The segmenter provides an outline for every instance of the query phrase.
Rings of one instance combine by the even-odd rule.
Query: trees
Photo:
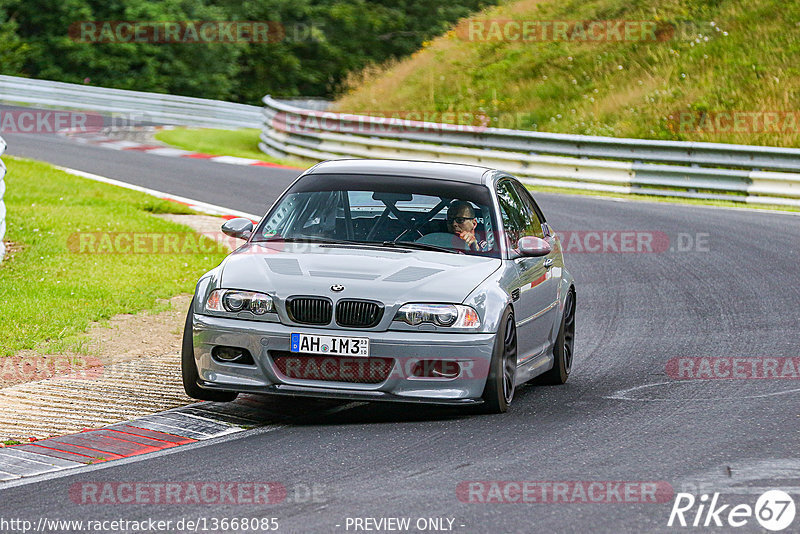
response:
[[[224,9],[202,3],[171,0],[155,3],[139,0],[108,2],[101,0],[1,0],[0,12],[16,25],[16,36],[27,45],[21,66],[17,64],[16,73],[4,67],[5,72],[38,78],[119,88],[225,99],[231,97],[238,68],[239,45],[150,43],[144,42],[117,42],[103,43],[81,42],[79,33],[70,35],[70,27],[84,21],[136,21],[225,20]]]
[[[413,52],[426,40],[443,31],[458,18],[494,1],[464,0],[455,6],[445,0],[167,0],[157,2],[141,0],[0,0],[0,72],[69,82],[237,101],[258,104],[263,94],[323,96],[332,96],[349,72]],[[195,43],[110,42],[82,42],[69,28],[83,21],[226,21],[232,20],[279,22],[286,34],[277,42]]]

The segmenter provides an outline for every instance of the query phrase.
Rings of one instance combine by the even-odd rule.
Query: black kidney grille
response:
[[[332,304],[330,300],[322,298],[308,297],[293,297],[288,299],[286,304],[287,312],[291,320],[298,323],[318,325],[326,325],[330,323],[332,315]]]
[[[341,326],[367,328],[376,326],[381,320],[383,312],[383,306],[375,302],[355,300],[342,300],[337,303],[336,314],[336,322]]]

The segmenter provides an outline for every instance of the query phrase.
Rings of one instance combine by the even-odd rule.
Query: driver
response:
[[[483,251],[487,250],[487,242],[478,240],[475,234],[475,230],[478,224],[474,209],[470,202],[459,200],[453,200],[448,207],[447,216],[447,228],[449,232],[454,234],[464,241],[470,250]]]

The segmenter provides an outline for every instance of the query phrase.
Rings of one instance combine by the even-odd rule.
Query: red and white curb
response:
[[[115,138],[109,136],[100,131],[94,132],[88,132],[84,129],[73,130],[65,129],[57,133],[62,136],[68,137],[74,141],[81,143],[94,145],[109,149],[139,152],[154,155],[204,160],[216,163],[244,166],[279,168],[294,170],[304,170],[304,168],[273,163],[255,159],[230,156],[221,156],[189,151],[168,146],[149,144]],[[151,130],[155,131],[164,128],[152,126]]]
[[[76,434],[52,437],[30,443],[0,447],[0,487],[36,482],[28,478],[41,475],[60,476],[58,472],[156,453],[169,453],[168,449],[199,443],[249,430],[268,432],[284,428],[288,425],[315,417],[325,417],[361,406],[364,402],[348,402],[320,399],[309,399],[305,402],[288,404],[285,399],[268,396],[241,394],[235,401],[226,403],[200,402],[96,429],[89,429]]]
[[[223,404],[204,402],[170,410],[102,428],[64,436],[53,437],[27,444],[16,445],[0,448],[0,481],[7,481],[135,456],[244,431],[248,428],[266,424],[258,410],[249,406],[246,399],[232,403]]]

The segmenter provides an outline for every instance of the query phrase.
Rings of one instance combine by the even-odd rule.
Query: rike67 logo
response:
[[[789,494],[780,490],[769,490],[762,494],[757,500],[753,508],[748,504],[724,504],[720,498],[720,493],[715,493],[710,498],[708,494],[701,495],[699,499],[690,493],[677,493],[667,525],[685,527],[742,527],[749,524],[754,517],[763,529],[771,531],[782,531],[793,523],[796,512],[795,502]]]

